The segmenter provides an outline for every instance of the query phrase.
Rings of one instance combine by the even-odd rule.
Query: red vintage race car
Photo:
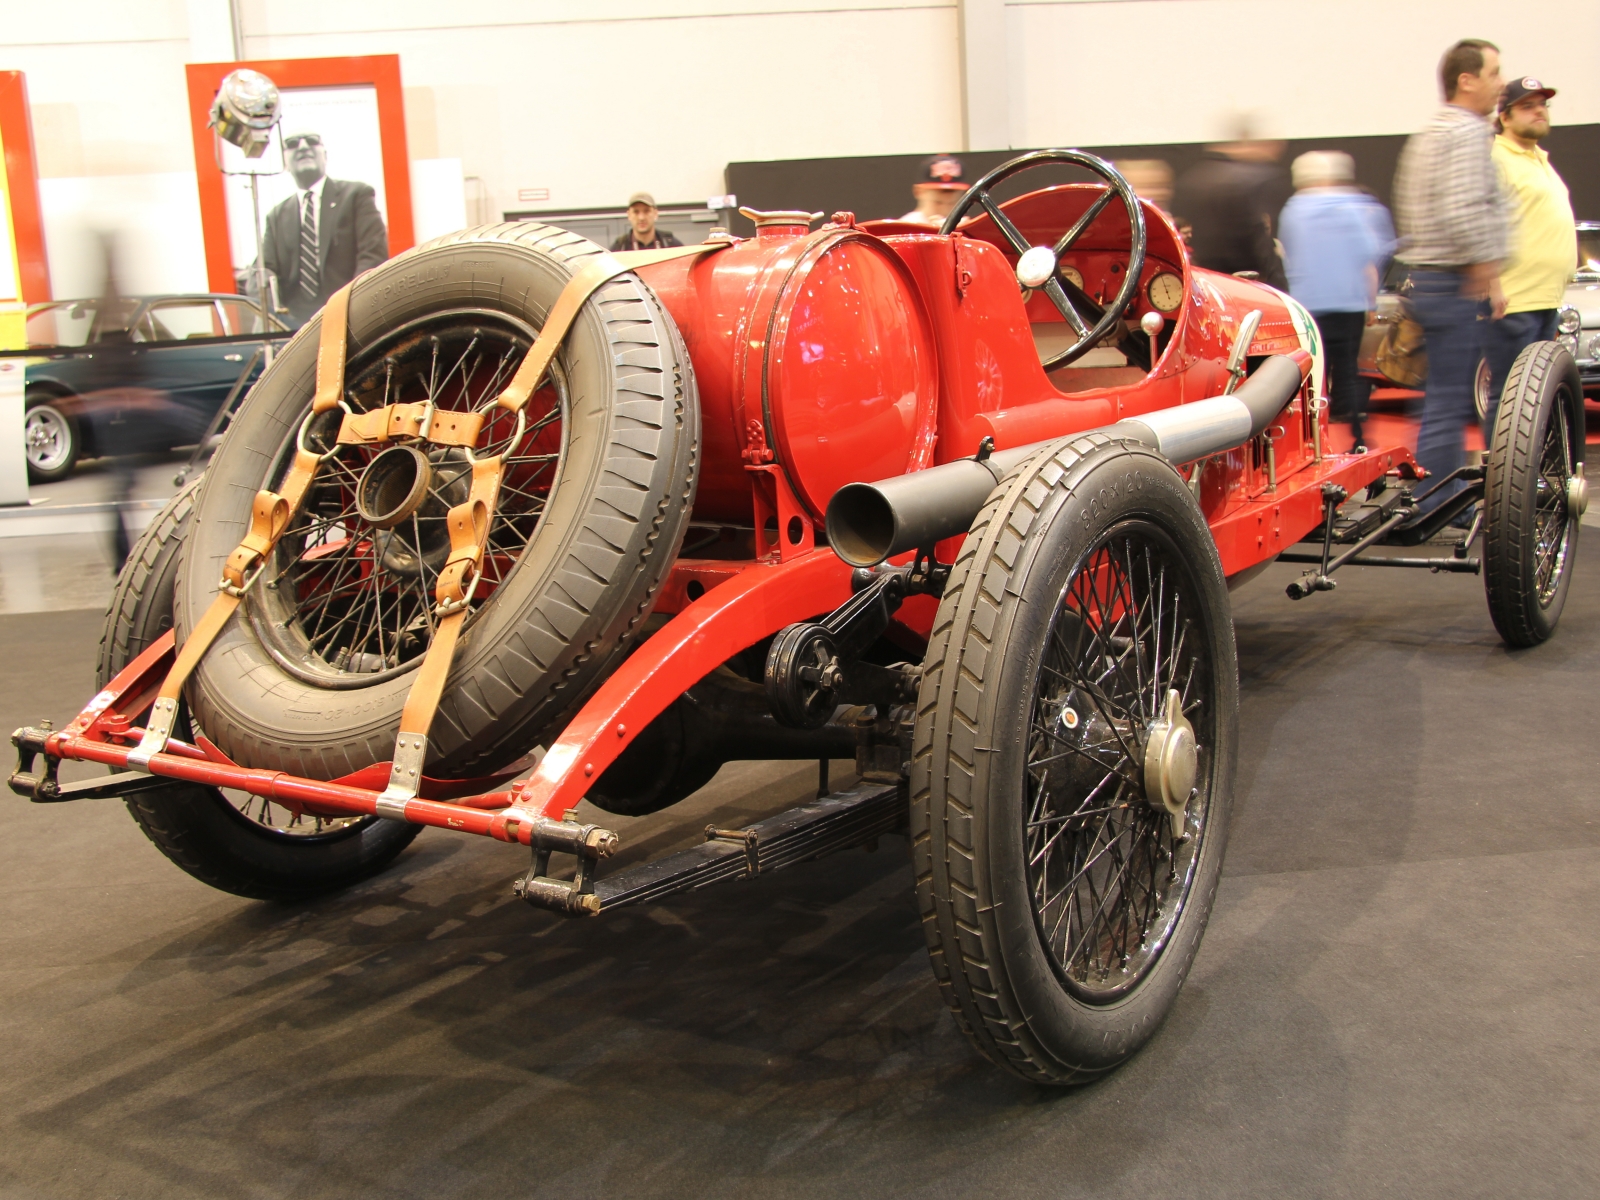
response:
[[[1175,229],[1105,162],[1070,150],[1013,159],[973,187],[941,230],[788,212],[754,214],[756,237],[618,257],[574,235],[532,223],[491,226],[438,239],[361,277],[298,335],[256,385],[208,470],[150,527],[118,582],[102,652],[102,690],[66,729],[21,729],[13,788],[39,802],[121,795],[156,846],[200,880],[247,897],[303,898],[381,871],[425,825],[497,838],[532,854],[515,892],[533,905],[579,916],[769,870],[907,829],[933,967],[958,1022],[984,1054],[1028,1078],[1057,1084],[1094,1077],[1137,1050],[1172,1004],[1205,929],[1226,843],[1236,747],[1237,675],[1227,587],[1279,558],[1311,565],[1290,595],[1309,596],[1350,560],[1485,573],[1492,621],[1517,646],[1551,635],[1571,576],[1584,497],[1581,386],[1570,355],[1553,343],[1531,347],[1513,372],[1487,464],[1425,483],[1405,448],[1329,452],[1318,330],[1302,306],[1270,287],[1194,268]],[[859,782],[742,830],[707,829],[703,846],[608,874],[616,833],[571,819],[581,798],[615,814],[646,814],[689,796],[731,759],[856,757]],[[1433,558],[1373,557],[1375,543],[1421,544],[1476,506],[1470,536]],[[1018,192],[1017,173],[1065,165],[1098,178]],[[112,776],[62,784],[61,759],[109,764]]]

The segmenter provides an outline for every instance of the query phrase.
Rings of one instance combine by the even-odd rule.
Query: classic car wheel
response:
[[[1474,402],[1476,417],[1481,426],[1488,412],[1492,371],[1487,358],[1481,358],[1474,375]]]
[[[30,482],[48,483],[64,478],[71,473],[79,456],[81,444],[77,422],[62,408],[60,398],[51,393],[36,391],[27,397],[24,424],[24,449]]]
[[[374,818],[328,819],[299,814],[251,795],[175,781],[165,788],[135,794],[125,801],[132,816],[156,847],[179,867],[208,885],[249,898],[282,900],[301,898],[352,884],[385,868],[412,840],[421,827]],[[172,606],[179,554],[191,524],[195,495],[201,480],[194,481],[171,500],[135,543],[117,582],[102,634],[96,685],[102,688],[113,676],[172,626]]]
[[[1137,444],[1088,435],[1057,443],[1003,477],[964,542],[936,617],[919,700],[912,764],[912,836],[917,896],[936,976],[959,1025],[986,1056],[1033,1081],[1062,1084],[1085,1081],[1118,1065],[1147,1041],[1171,1006],[1193,960],[1210,911],[1225,847],[1236,746],[1237,669],[1226,585],[1212,538],[1181,477],[1164,458]]]
[[[1485,479],[1485,584],[1491,617],[1502,638],[1513,647],[1530,647],[1550,638],[1556,628],[1572,575],[1588,487],[1582,476],[1583,438],[1573,433],[1583,428],[1582,379],[1569,352],[1556,342],[1538,342],[1523,350],[1512,367],[1496,416]]]
[[[612,665],[638,635],[681,539],[695,491],[699,416],[690,363],[671,319],[648,287],[632,275],[618,276],[582,307],[541,388],[516,420],[495,405],[571,275],[602,250],[579,236],[535,224],[513,224],[451,234],[363,275],[352,288],[344,401],[354,412],[427,399],[443,410],[488,413],[476,453],[507,455],[482,575],[431,736],[430,775],[484,774],[518,757]],[[239,614],[220,635],[190,681],[189,698],[201,727],[237,762],[332,779],[391,757],[401,710],[436,623],[434,585],[450,549],[445,513],[466,498],[473,468],[464,450],[338,445],[339,410],[305,426],[307,444],[330,455]],[[320,317],[313,319],[261,377],[206,474],[175,603],[178,630],[186,635],[214,596],[223,560],[243,536],[253,493],[284,478],[314,389]]]

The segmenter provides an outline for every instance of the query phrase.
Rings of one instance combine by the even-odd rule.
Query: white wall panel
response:
[[[104,263],[99,235],[112,234],[119,249],[120,286],[131,292],[205,290],[206,279],[183,65],[190,47],[183,1],[174,5],[101,3],[46,6],[0,5],[0,20],[8,21],[0,68],[26,71],[40,175],[41,206],[53,296],[67,298],[96,294],[102,283]],[[148,19],[130,23],[125,16],[136,8]],[[13,38],[12,16],[22,36]],[[71,9],[70,23],[58,18]]]
[[[461,159],[463,175],[482,179],[493,211],[540,206],[517,198],[519,189],[548,188],[548,207],[607,206],[644,187],[663,201],[697,200],[722,191],[722,165],[731,160],[923,152],[958,147],[961,131],[956,0],[326,0],[241,0],[247,54],[266,58],[399,53],[420,158]],[[1487,36],[1505,48],[1507,69],[1540,76],[1557,87],[1556,121],[1600,122],[1600,75],[1590,64],[1600,43],[1600,0],[1572,0],[1546,12],[1489,0],[1005,0],[1007,140],[1015,146],[1208,140],[1222,135],[1230,118],[1250,112],[1273,134],[1303,137],[1405,132],[1416,127],[1437,102],[1433,71],[1443,47],[1460,35]],[[137,250],[139,286],[204,286],[182,63],[191,56],[190,0],[0,0],[0,69],[26,70],[37,119],[47,227],[58,286],[81,291],[87,257],[67,246],[91,222],[120,221]],[[154,175],[143,190],[128,181]]]
[[[956,0],[871,0],[865,4],[836,0],[456,0],[445,5],[437,0],[387,0],[381,7],[368,0],[240,0],[244,26],[249,31],[269,36],[409,29],[503,28],[539,24],[660,21],[688,18],[790,13],[955,7]]]
[[[247,52],[259,57],[398,52],[406,87],[431,89],[438,156],[462,158],[464,172],[484,178],[502,209],[531,207],[516,196],[520,188],[548,188],[550,208],[616,204],[636,189],[650,189],[660,201],[697,201],[722,191],[722,166],[732,160],[909,152],[957,145],[960,129],[955,8],[940,6],[826,12],[788,12],[632,22],[583,21],[476,28],[256,36],[246,14]]]
[[[1600,122],[1600,75],[1592,67],[1600,37],[1600,2],[1583,0],[1545,9],[1491,0],[1041,0],[1008,0],[1012,64],[1012,137],[1015,145],[1113,144],[1215,140],[1225,135],[1231,116],[1254,113],[1270,134],[1286,137],[1348,136],[1410,132],[1439,104],[1435,69],[1444,50],[1459,37],[1484,37],[1501,46],[1507,71],[1536,75],[1562,91],[1552,112],[1557,122]]]

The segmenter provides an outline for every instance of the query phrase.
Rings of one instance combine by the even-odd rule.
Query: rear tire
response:
[[[1055,1085],[1086,1081],[1121,1064],[1151,1036],[1172,1005],[1194,958],[1211,909],[1226,843],[1236,743],[1237,667],[1227,593],[1214,542],[1183,480],[1164,458],[1135,443],[1088,435],[1058,442],[1003,477],[967,536],[950,576],[932,633],[918,705],[911,775],[911,828],[917,897],[936,977],[959,1026],[983,1054],[1028,1080]],[[1170,814],[1145,798],[1142,741],[1155,736],[1151,702],[1174,684],[1198,746],[1181,839]]]
[[[1497,413],[1485,476],[1485,587],[1492,621],[1505,642],[1515,648],[1531,647],[1548,639],[1556,629],[1569,586],[1577,552],[1581,517],[1569,502],[1571,483],[1583,462],[1583,407],[1581,378],[1571,354],[1557,342],[1537,342],[1522,351],[1513,365]]]
[[[287,832],[275,826],[293,820],[283,809],[252,799],[250,816],[240,810],[218,789],[177,781],[166,787],[126,798],[127,809],[149,839],[175,864],[207,885],[241,896],[273,900],[301,899],[353,884],[386,868],[421,830],[419,826],[367,817],[316,833],[315,817],[300,820],[312,832]],[[102,635],[96,685],[102,688],[129,662],[172,627],[172,603],[180,550],[192,520],[194,497],[201,481],[196,479],[173,498],[137,540],[118,579]]]

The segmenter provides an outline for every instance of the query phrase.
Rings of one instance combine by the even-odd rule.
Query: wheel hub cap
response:
[[[1588,491],[1583,464],[1579,462],[1567,484],[1567,502],[1569,513],[1574,516],[1581,516],[1586,512]]]
[[[411,516],[427,497],[433,469],[426,456],[412,445],[390,447],[372,459],[363,473],[357,488],[357,509],[362,518],[378,529],[391,529]]]
[[[1181,836],[1187,803],[1194,793],[1198,767],[1198,749],[1192,725],[1183,714],[1180,694],[1174,689],[1168,691],[1161,715],[1150,727],[1144,753],[1144,782],[1147,801],[1155,808],[1166,812],[1172,817],[1174,836]]]

